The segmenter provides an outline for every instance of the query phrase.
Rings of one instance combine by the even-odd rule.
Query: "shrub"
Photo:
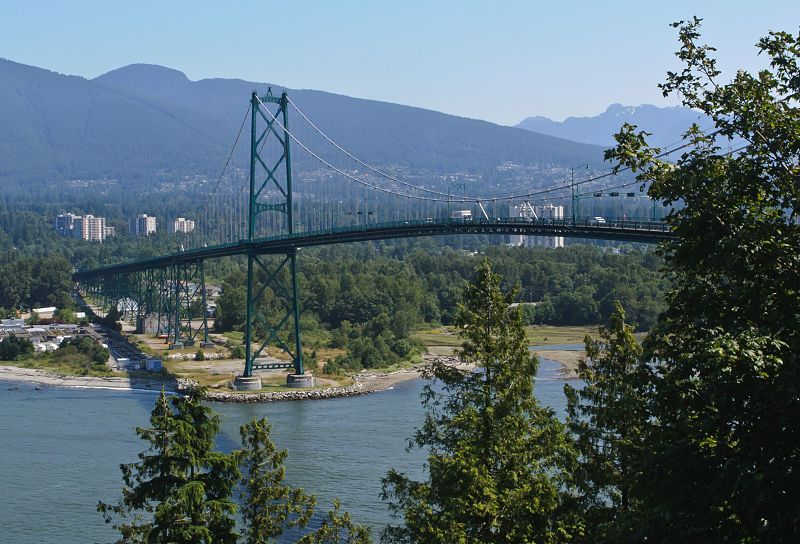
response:
[[[19,338],[14,335],[10,335],[0,342],[0,360],[12,361],[33,353],[33,344],[28,340],[24,338]]]

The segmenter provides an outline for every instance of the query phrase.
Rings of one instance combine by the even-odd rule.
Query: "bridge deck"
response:
[[[121,263],[98,268],[79,271],[73,274],[73,280],[79,281],[123,273],[154,269],[213,258],[251,253],[260,254],[285,254],[297,248],[363,241],[397,238],[461,234],[515,234],[623,241],[646,243],[657,243],[674,237],[665,223],[644,221],[610,221],[599,223],[588,220],[574,224],[570,221],[554,220],[538,220],[516,218],[477,219],[413,220],[398,222],[369,224],[259,238],[252,241],[243,240],[167,254],[161,256]]]

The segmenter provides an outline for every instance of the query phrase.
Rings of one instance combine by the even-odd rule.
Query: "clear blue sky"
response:
[[[730,77],[738,66],[751,70],[760,65],[752,44],[769,30],[799,31],[800,4],[799,0],[591,1],[484,0],[480,2],[427,0],[249,1],[160,0],[114,1],[0,0],[0,57],[65,73],[91,78],[118,67],[139,62],[158,64],[182,70],[191,80],[220,77],[272,82],[292,88],[308,88],[417,106],[511,125],[530,115],[543,115],[559,120],[570,115],[596,115],[612,103],[669,105],[656,88],[668,68],[677,68],[675,31],[668,23],[694,15],[703,16],[706,40],[717,47],[721,66]]]

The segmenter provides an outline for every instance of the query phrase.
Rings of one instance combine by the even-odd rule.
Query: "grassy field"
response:
[[[525,327],[526,334],[529,344],[534,345],[567,344],[582,343],[587,334],[596,338],[598,334],[598,324],[589,326],[531,326]],[[444,326],[439,328],[419,331],[413,334],[414,339],[429,347],[452,347],[459,346],[460,342],[453,327]]]
[[[526,334],[529,344],[534,345],[569,344],[582,343],[587,335],[593,338],[597,338],[599,334],[599,325],[589,325],[587,326],[529,326],[525,327]]]

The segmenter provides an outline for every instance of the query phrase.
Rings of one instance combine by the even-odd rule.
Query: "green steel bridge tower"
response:
[[[278,97],[273,96],[270,88],[265,96],[260,98],[255,91],[251,96],[251,131],[249,189],[247,271],[247,299],[245,341],[245,366],[243,374],[236,378],[236,387],[242,389],[261,389],[261,379],[253,374],[254,369],[294,368],[294,373],[288,376],[286,385],[304,387],[313,385],[313,377],[304,371],[301,340],[299,295],[297,280],[297,247],[290,247],[276,266],[270,266],[252,243],[258,236],[259,215],[263,213],[279,213],[285,215],[285,233],[292,237],[295,226],[293,212],[290,137],[288,130],[288,98],[285,91]],[[267,287],[285,303],[286,311],[276,323],[270,323],[260,305]],[[274,341],[292,358],[292,363],[258,363],[257,359],[268,345]],[[293,347],[282,335],[289,327],[293,327]],[[256,342],[255,333],[260,327],[266,331],[266,338]],[[256,272],[263,272],[265,280],[259,282]],[[282,272],[288,265],[288,280]],[[277,106],[274,114],[269,108]]]

